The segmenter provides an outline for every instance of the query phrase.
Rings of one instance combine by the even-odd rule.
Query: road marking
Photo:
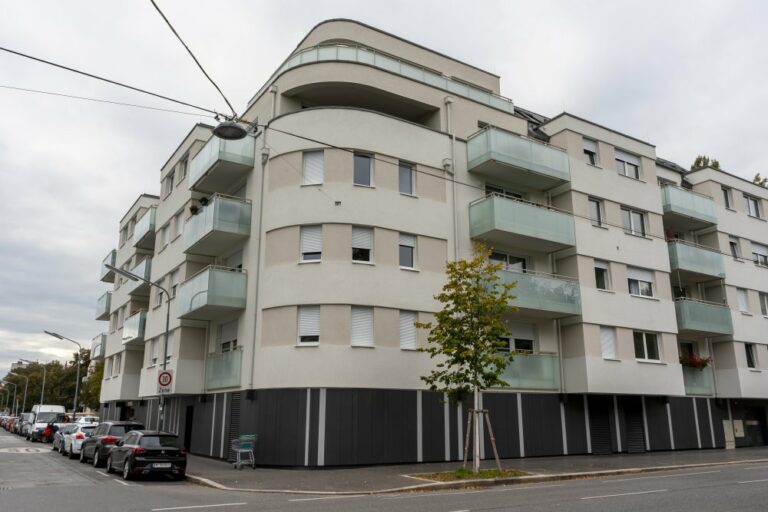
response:
[[[678,474],[668,475],[663,475],[651,476],[628,478],[611,480],[607,480],[602,483],[610,483],[631,481],[647,479],[667,478],[700,475],[706,474],[719,473],[721,470],[713,470],[715,471],[710,471],[691,473]]]
[[[634,492],[617,494],[605,495],[585,497],[579,498],[582,500],[596,499],[605,498],[626,496],[639,495],[654,493],[667,492],[667,489],[661,489],[659,490],[654,490]]]
[[[306,498],[290,499],[289,502],[302,502],[323,500],[338,499],[356,498],[365,497],[365,495],[343,495],[339,496],[326,496],[322,497]]]
[[[12,447],[10,448],[4,448],[0,449],[0,453],[28,454],[32,454],[45,453],[52,451],[46,448],[28,447]]]
[[[768,469],[768,466],[763,465],[761,466],[755,466],[742,468],[742,469],[747,470],[755,470],[764,469]]]
[[[242,506],[248,504],[244,502],[239,502],[237,503],[229,503],[219,504],[203,505],[185,506],[175,507],[159,508],[151,509],[152,512],[168,511],[177,510],[195,509],[208,508],[220,507],[233,506]]]
[[[100,471],[96,471],[96,475],[97,474],[104,477],[111,478],[112,478],[111,475],[108,474]]]
[[[764,482],[768,482],[768,479],[762,479],[758,480],[742,481],[738,482],[738,484],[757,483]]]
[[[489,489],[485,492],[504,492],[509,491],[530,490],[553,487],[560,487],[566,484],[557,484],[537,485],[529,484],[527,485],[503,486],[499,488]]]
[[[447,492],[439,493],[433,493],[411,494],[405,495],[383,496],[380,498],[385,499],[393,499],[416,498],[443,496],[461,495],[468,494],[474,494],[483,492],[487,491],[478,491]]]
[[[135,486],[132,484],[130,484],[123,481],[122,480],[114,479],[113,481],[117,483],[121,484],[125,486]]]

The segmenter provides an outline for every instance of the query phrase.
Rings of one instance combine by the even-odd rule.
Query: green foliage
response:
[[[98,410],[100,405],[100,393],[104,370],[104,361],[103,359],[96,362],[94,372],[88,376],[87,380],[82,384],[81,388],[80,401],[82,401],[83,405],[93,410]]]
[[[436,315],[436,323],[416,323],[418,328],[430,330],[427,346],[419,350],[438,360],[436,367],[429,375],[420,377],[432,390],[447,393],[452,400],[459,401],[475,389],[482,390],[497,386],[508,385],[499,377],[513,358],[512,352],[502,350],[509,348],[501,338],[510,334],[501,316],[506,312],[517,309],[507,303],[515,298],[510,291],[516,284],[499,283],[501,264],[494,264],[489,261],[490,251],[486,246],[478,246],[472,259],[448,262],[446,266],[447,283],[435,298],[444,305]]]
[[[694,170],[709,167],[718,170],[720,169],[720,164],[718,160],[714,158],[710,160],[709,156],[703,155],[698,155],[691,166],[691,170]]]
[[[753,183],[757,184],[759,186],[764,187],[768,187],[768,177],[766,178],[762,178],[760,173],[756,173],[755,177],[753,179]]]

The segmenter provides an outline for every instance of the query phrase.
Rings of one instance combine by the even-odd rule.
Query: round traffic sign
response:
[[[166,371],[161,371],[158,375],[158,383],[160,386],[167,387],[172,383],[172,375],[170,372]]]

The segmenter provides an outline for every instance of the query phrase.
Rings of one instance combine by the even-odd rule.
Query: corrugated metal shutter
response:
[[[373,237],[373,231],[371,228],[353,227],[352,230],[352,248],[368,249],[372,249]]]
[[[417,320],[417,314],[413,311],[400,311],[399,321],[400,321],[400,349],[415,350],[417,347],[417,330],[415,325],[414,325]]]
[[[369,307],[361,307],[353,306],[351,309],[351,319],[352,329],[351,344],[358,346],[374,346],[373,333],[373,308]]]
[[[415,247],[416,239],[414,235],[400,233],[399,238],[399,245],[404,246],[411,247]]]
[[[322,251],[322,227],[318,225],[313,226],[303,226],[301,229],[301,249],[302,253],[318,253]]]
[[[231,462],[235,461],[235,455],[231,448],[231,444],[233,440],[238,438],[240,434],[240,430],[241,392],[236,392],[231,395],[231,398],[229,420],[228,441],[227,446],[229,450],[227,453],[227,460]]]
[[[320,306],[314,305],[316,306],[299,306],[299,336],[319,336],[320,320]]]
[[[612,327],[600,326],[600,336],[602,352],[602,358],[616,359],[616,338],[615,329]]]
[[[654,281],[653,272],[648,270],[634,267],[627,267],[627,275],[629,279],[634,279],[653,283]]]
[[[321,149],[320,151],[311,151],[303,153],[303,185],[309,185],[322,184],[324,179],[324,153]]]

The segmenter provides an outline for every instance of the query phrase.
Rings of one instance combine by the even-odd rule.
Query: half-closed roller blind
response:
[[[615,329],[612,327],[600,326],[600,335],[602,354],[602,358],[612,359],[616,359],[616,348]]]
[[[322,251],[322,226],[305,226],[301,228],[301,249],[302,253],[317,253]]]
[[[220,341],[223,342],[232,341],[237,339],[238,327],[238,320],[232,320],[234,321],[227,322],[221,325],[221,337]]]
[[[399,245],[403,246],[414,247],[415,247],[416,239],[414,235],[400,233],[399,238]]]
[[[351,329],[352,333],[351,340],[351,345],[364,346],[373,346],[373,308],[369,307],[359,307],[353,306],[351,309],[352,313],[351,318]]]
[[[751,242],[751,244],[752,252],[760,255],[767,256],[768,256],[768,246],[767,246],[753,242]]]
[[[311,306],[299,306],[299,336],[319,336],[320,322],[320,306],[316,305]]]
[[[636,156],[617,149],[615,151],[615,158],[619,160],[639,166],[640,164],[640,159]]]
[[[508,323],[508,329],[512,338],[517,339],[523,339],[534,340],[536,339],[535,332],[535,327],[533,324],[521,323]]]
[[[373,233],[371,228],[353,227],[352,230],[352,247],[360,249],[372,249],[372,243]]]
[[[324,151],[310,151],[303,154],[304,161],[303,166],[303,184],[306,185],[322,184],[324,179]]]
[[[627,274],[629,279],[633,279],[641,281],[649,282],[653,283],[654,281],[653,272],[648,270],[634,267],[627,267]]]
[[[609,268],[608,262],[601,260],[594,260],[594,267],[597,268],[608,270]]]
[[[583,146],[584,150],[590,151],[594,153],[597,153],[597,143],[593,140],[587,139],[583,139]]]
[[[417,347],[417,330],[415,324],[417,320],[417,314],[413,311],[400,311],[400,349],[415,350]]]

